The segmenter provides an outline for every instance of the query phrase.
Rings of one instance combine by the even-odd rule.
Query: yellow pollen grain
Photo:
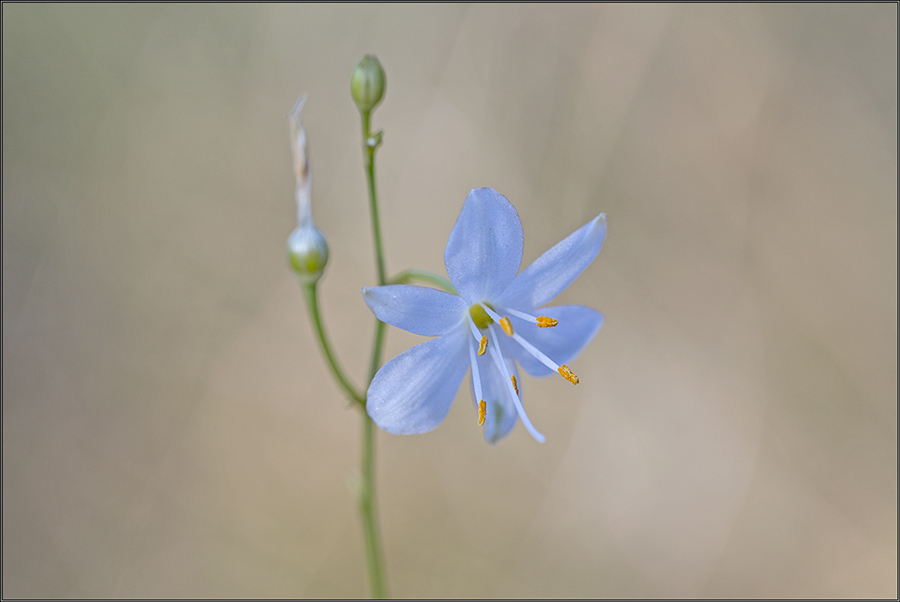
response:
[[[574,384],[579,384],[579,378],[565,365],[561,365],[558,369],[559,374],[569,381]]]
[[[478,425],[480,426],[484,424],[486,415],[486,403],[484,400],[480,400],[478,408]]]
[[[514,375],[510,375],[511,380],[516,393],[518,395],[519,393],[516,379]]]
[[[544,316],[537,317],[537,326],[541,328],[553,327],[558,324],[558,320],[548,317]]]
[[[508,317],[503,317],[499,322],[505,333],[509,336],[513,336],[514,332],[512,326]]]
[[[486,336],[482,336],[478,353],[479,356],[484,355],[487,348],[488,342],[488,340]]]

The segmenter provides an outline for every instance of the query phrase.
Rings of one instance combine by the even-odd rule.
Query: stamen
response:
[[[556,371],[567,380],[575,384],[579,384],[579,378],[566,366],[557,364],[526,340],[520,334],[514,334],[513,339],[523,347],[528,352],[550,369]]]
[[[518,318],[532,323],[542,328],[557,326],[558,322],[556,319],[544,316],[540,316],[536,317],[520,311],[509,308],[503,308],[505,312]]]
[[[554,362],[548,357],[526,340],[520,334],[514,334],[513,339],[523,347],[528,352],[551,370],[555,371],[559,371],[559,365]]]
[[[481,333],[478,329],[473,319],[469,315],[468,321],[471,331],[476,341],[480,341],[482,337],[483,338]]]
[[[486,336],[482,336],[480,342],[480,346],[478,352],[478,356],[484,355],[485,352],[487,348],[488,342],[488,340]]]
[[[504,308],[505,312],[516,317],[529,322],[536,324],[538,319],[533,316],[523,312],[509,308]]]
[[[579,384],[579,378],[565,365],[561,365],[558,369],[559,374],[569,381],[576,385]]]
[[[520,311],[507,308],[505,308],[505,312],[524,320],[536,324],[540,327],[550,327],[555,326],[558,322],[557,320],[543,316],[539,317],[535,317]],[[514,337],[514,330],[508,316],[503,318],[485,303],[478,304],[492,320],[500,324],[507,336]]]
[[[486,415],[486,403],[484,400],[480,400],[478,410],[478,425],[481,426],[484,424]]]
[[[532,424],[529,420],[511,380],[508,380],[508,389],[515,405],[518,414],[524,425],[529,432],[538,442],[543,443],[545,438]],[[498,344],[494,344],[489,346],[493,360],[498,370],[503,374],[508,376],[512,376],[508,371]],[[497,337],[492,324],[488,326],[489,332],[493,338]]]
[[[473,344],[468,344],[471,368],[472,372],[471,376],[472,378],[473,389],[475,394],[475,398],[481,400],[483,396],[482,389],[477,361],[475,348]],[[480,414],[480,407],[479,412]]]
[[[510,378],[511,380],[516,393],[518,396],[519,390],[518,392],[517,382],[515,376],[516,375],[510,375]]]

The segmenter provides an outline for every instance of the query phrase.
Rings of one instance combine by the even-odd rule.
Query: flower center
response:
[[[468,321],[475,343],[468,345],[471,365],[473,390],[477,403],[479,425],[484,425],[488,406],[483,398],[477,356],[484,356],[488,352],[497,370],[509,379],[506,384],[518,414],[525,427],[537,441],[542,442],[546,439],[530,422],[521,403],[516,376],[508,368],[497,340],[497,334],[493,324],[498,324],[506,335],[511,338],[528,353],[543,364],[574,384],[580,383],[578,377],[565,365],[557,364],[514,330],[509,317],[497,312],[496,308],[485,302],[480,302],[469,307]],[[555,327],[559,320],[545,316],[534,316],[509,308],[501,308],[501,313],[507,313],[542,328]],[[500,406],[494,404],[495,413]]]
[[[469,309],[469,313],[472,319],[472,320],[479,329],[486,329],[488,325],[492,323],[493,319],[488,314],[481,304],[474,304]]]

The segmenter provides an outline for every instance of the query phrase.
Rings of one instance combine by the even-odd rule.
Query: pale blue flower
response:
[[[379,427],[394,434],[417,434],[432,430],[445,418],[467,369],[471,366],[471,388],[486,440],[493,443],[507,435],[519,417],[533,438],[543,443],[544,436],[534,428],[523,409],[517,364],[532,376],[546,376],[556,372],[577,385],[578,379],[565,365],[591,340],[604,322],[601,313],[578,305],[542,307],[568,286],[592,262],[601,248],[606,232],[605,214],[601,214],[550,249],[519,274],[523,251],[523,231],[517,211],[504,196],[487,187],[471,191],[451,232],[444,255],[448,275],[459,295],[419,286],[397,285],[363,288],[364,299],[379,320],[415,334],[438,337],[412,347],[386,363],[374,377],[367,392],[367,411]]]

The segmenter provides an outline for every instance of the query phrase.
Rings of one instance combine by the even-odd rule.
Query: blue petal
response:
[[[364,300],[379,320],[404,330],[424,336],[436,336],[443,335],[459,325],[464,318],[468,307],[461,297],[431,288],[406,285],[388,285],[361,289]]]
[[[458,329],[440,337],[426,341],[407,350],[386,363],[376,374],[369,387],[367,394],[367,412],[381,429],[396,434],[416,434],[428,432],[436,427],[444,420],[469,365],[466,331]]]
[[[580,228],[546,252],[519,274],[497,298],[497,302],[502,305],[518,309],[528,310],[548,303],[570,284],[593,260],[599,252],[606,235],[606,223],[605,214],[600,214],[590,222]]]
[[[600,329],[604,319],[602,313],[587,307],[575,305],[540,308],[535,312],[558,320],[557,326],[548,328],[539,328],[534,324],[509,315],[514,332],[520,335],[555,362],[559,364],[563,364],[575,358]],[[512,355],[522,368],[532,376],[543,377],[554,373],[513,340],[501,335],[501,343],[504,354]]]
[[[470,304],[496,296],[513,280],[521,264],[523,248],[523,232],[519,217],[515,209],[504,196],[489,188],[480,188],[471,191],[451,232],[444,254],[445,264],[449,278],[462,297]]]
[[[516,424],[518,417],[517,411],[505,381],[506,377],[499,372],[493,362],[485,355],[477,357],[482,389],[482,394],[486,404],[486,413],[484,427],[484,437],[487,442],[494,444],[506,436]],[[504,358],[507,367],[516,378],[520,392],[522,384],[515,363],[508,358]],[[479,400],[475,399],[474,384],[471,389],[477,410]]]

